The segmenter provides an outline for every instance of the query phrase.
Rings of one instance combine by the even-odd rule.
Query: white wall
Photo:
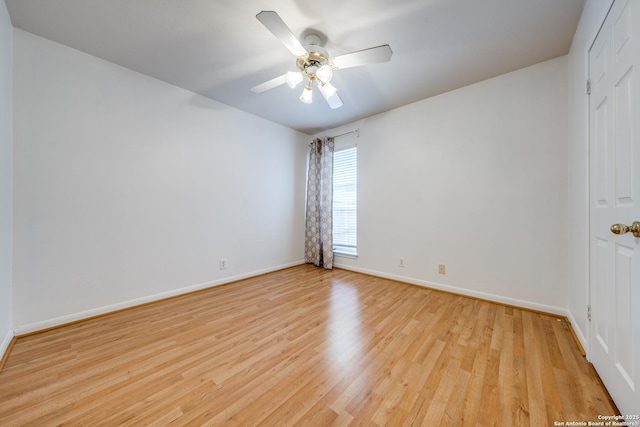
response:
[[[303,240],[305,161],[307,136],[181,89],[16,29],[14,33],[14,326],[18,334],[149,300],[302,262]],[[220,258],[227,259],[227,269],[219,270]]]
[[[322,134],[333,135],[356,127],[360,128],[359,149],[359,180],[358,259],[337,258],[335,265],[420,284],[566,315],[567,293],[567,173],[567,60],[561,57],[344,126]],[[439,263],[446,265],[446,275],[437,274]],[[405,257],[406,267],[398,267],[398,257]]]
[[[569,94],[568,107],[568,186],[569,190],[568,219],[572,231],[569,236],[568,280],[569,286],[568,308],[573,326],[584,347],[588,350],[588,328],[586,308],[589,301],[589,208],[588,103],[585,86],[588,75],[587,63],[588,59],[587,53],[613,0],[587,0],[568,57]]]
[[[12,225],[12,32],[12,28],[8,12],[4,0],[0,0],[0,360],[13,337],[12,326],[11,279],[11,261],[12,251],[11,247]]]

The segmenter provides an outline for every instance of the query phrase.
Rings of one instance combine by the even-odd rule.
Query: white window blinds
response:
[[[341,253],[353,254],[357,254],[357,147],[351,147],[341,150],[337,150],[334,154],[333,187],[333,235],[334,251]]]

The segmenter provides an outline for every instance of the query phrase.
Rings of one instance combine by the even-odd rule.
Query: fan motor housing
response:
[[[314,78],[317,70],[324,65],[330,64],[329,55],[327,51],[320,45],[321,39],[319,35],[313,33],[309,33],[304,38],[305,49],[308,53],[304,56],[298,57],[296,64],[298,69],[307,77]]]
[[[329,63],[328,56],[322,53],[317,51],[317,46],[313,46],[314,50],[309,52],[306,56],[298,58],[296,64],[299,70],[304,74],[308,76],[311,75],[315,75],[316,71],[321,67]]]

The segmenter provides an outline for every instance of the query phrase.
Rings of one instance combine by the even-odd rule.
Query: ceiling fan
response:
[[[286,83],[293,88],[306,79],[307,83],[299,100],[305,103],[312,103],[313,85],[316,85],[332,110],[340,107],[344,104],[337,93],[336,88],[331,85],[330,81],[335,70],[370,64],[390,61],[393,52],[388,44],[357,51],[332,58],[320,44],[322,39],[316,34],[310,34],[304,37],[303,44],[298,40],[277,13],[273,11],[261,11],[255,17],[284,44],[283,45],[297,57],[296,64],[298,71],[292,71],[253,87],[251,91],[255,93],[262,93]]]

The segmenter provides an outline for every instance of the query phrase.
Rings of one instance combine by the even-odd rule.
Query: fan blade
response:
[[[250,89],[251,92],[259,94],[269,90],[286,83],[286,74],[281,76],[280,76],[258,85]]]
[[[326,100],[331,109],[335,109],[339,108],[343,106],[343,102],[336,92],[335,94],[328,98],[325,97]]]
[[[282,42],[286,48],[290,50],[295,56],[303,56],[307,54],[307,52],[301,43],[294,35],[277,13],[273,11],[262,11],[255,16],[266,28],[274,34],[276,38]]]
[[[329,83],[326,84],[318,85],[319,90],[327,102],[331,109],[336,109],[342,107],[343,103],[339,96],[338,97],[337,90]]]
[[[379,46],[354,52],[334,57],[332,62],[334,67],[337,69],[341,69],[376,63],[385,62],[390,61],[393,52],[388,44]]]

